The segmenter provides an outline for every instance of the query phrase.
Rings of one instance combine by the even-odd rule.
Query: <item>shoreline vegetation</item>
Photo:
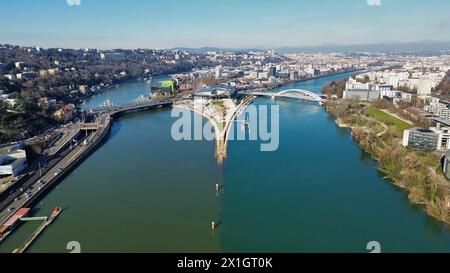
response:
[[[399,113],[394,113],[385,102],[373,103],[354,101],[341,100],[337,101],[327,101],[326,109],[336,120],[337,125],[342,128],[351,128],[352,136],[362,149],[366,153],[378,162],[380,171],[385,175],[384,179],[392,183],[406,192],[411,203],[422,206],[428,215],[450,226],[450,183],[447,182],[442,173],[441,162],[442,154],[435,152],[427,152],[412,150],[401,146],[403,130],[415,126],[421,127],[428,124],[426,120],[417,120],[407,123],[408,119]]]

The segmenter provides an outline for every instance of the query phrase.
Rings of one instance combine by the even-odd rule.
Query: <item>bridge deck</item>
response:
[[[154,101],[149,100],[149,101],[133,103],[132,104],[128,104],[117,107],[103,108],[94,109],[92,112],[95,113],[108,113],[111,115],[115,115],[120,113],[125,112],[143,109],[160,106],[168,105],[172,105],[174,102],[174,100]]]
[[[239,92],[240,94],[258,96],[263,96],[275,98],[279,97],[306,100],[317,102],[321,103],[325,101],[325,99],[321,97],[320,96],[320,95],[307,90],[297,89],[292,89],[288,90],[284,90],[276,93],[275,92],[265,91],[247,91]]]

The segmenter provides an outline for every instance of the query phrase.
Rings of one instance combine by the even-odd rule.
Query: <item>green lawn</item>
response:
[[[224,102],[221,100],[214,100],[216,101],[212,101],[211,104],[214,105],[224,108]]]
[[[405,130],[411,127],[409,124],[378,109],[374,107],[370,107],[365,110],[365,113],[367,116],[377,120],[389,126],[394,126],[395,130],[399,135],[403,135],[404,130]]]

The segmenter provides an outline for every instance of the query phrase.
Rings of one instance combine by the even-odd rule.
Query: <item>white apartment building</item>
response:
[[[438,127],[434,127],[430,128],[430,130],[438,135],[438,143],[437,150],[442,151],[448,151],[450,148],[450,128],[448,127],[440,127],[438,124]]]
[[[346,84],[346,90],[350,91],[363,90],[374,90],[374,84],[370,83],[361,83],[350,77],[347,83]]]
[[[434,100],[427,105],[424,108],[425,111],[434,115],[437,117],[443,118],[446,119],[450,119],[450,110],[446,104],[442,103],[438,100]]]
[[[383,74],[384,84],[388,84],[394,86],[394,88],[398,88],[400,82],[409,78],[410,76],[411,75],[407,72],[403,72],[399,73],[395,72],[391,72]]]
[[[426,96],[431,95],[433,86],[433,82],[431,78],[428,76],[424,76],[420,78],[417,91],[418,96]]]
[[[361,80],[367,77],[373,82],[376,82],[380,84],[392,85],[396,89],[401,86],[406,86],[411,89],[418,89],[418,96],[426,96],[431,94],[432,89],[436,87],[440,83],[442,79],[445,75],[447,70],[441,71],[442,72],[425,71],[422,69],[414,69],[405,65],[404,69],[408,69],[408,71],[397,70],[389,71],[374,71],[362,74],[356,77]]]
[[[409,102],[413,101],[412,100],[413,95],[410,93],[400,91],[392,90],[380,90],[380,98],[386,97],[394,100],[395,101],[400,101],[398,100]]]
[[[102,60],[108,62],[122,61],[125,60],[125,54],[121,53],[114,52],[116,53],[103,53],[100,55],[101,59]]]
[[[393,85],[381,85],[375,84],[371,82],[366,83],[362,83],[358,82],[352,78],[350,78],[346,85],[346,89],[344,92],[344,99],[374,100],[377,100],[386,97],[397,101],[401,100],[410,102],[412,99],[412,94],[395,90]]]
[[[216,67],[215,70],[215,78],[218,79],[222,78],[223,77],[223,73],[224,71],[223,66],[220,65]]]
[[[360,83],[355,80],[351,78],[350,78],[346,85],[346,89],[343,94],[343,98],[346,99],[369,100],[368,101],[381,99],[380,98],[380,91],[375,89],[373,84],[369,83]]]

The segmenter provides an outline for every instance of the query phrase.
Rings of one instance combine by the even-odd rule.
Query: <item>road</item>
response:
[[[12,214],[30,201],[39,191],[43,191],[46,187],[48,182],[52,180],[58,174],[70,164],[74,159],[78,155],[87,147],[81,144],[70,149],[69,148],[57,156],[52,157],[52,158],[43,164],[42,168],[42,178],[39,171],[35,172],[22,186],[22,187],[16,190],[1,202],[1,206],[7,205],[6,209],[0,212],[0,223],[4,223]]]
[[[72,126],[60,129],[64,135],[50,147],[42,153],[42,155],[30,166],[29,170],[30,176],[22,180],[11,186],[11,188],[7,190],[7,195],[0,203],[0,224],[7,220],[11,214],[19,208],[20,202],[23,196],[22,195],[40,179],[40,173],[44,174],[54,167],[56,164],[70,152],[70,148],[64,149],[69,143],[79,132],[79,126]],[[39,164],[41,168],[39,171]]]
[[[47,157],[45,160],[41,161],[41,171],[37,170],[18,188],[9,193],[8,197],[0,202],[0,208],[4,208],[4,210],[0,211],[0,224],[5,222],[10,217],[19,209],[29,202],[35,195],[46,188],[46,184],[54,178],[56,174],[66,167],[69,163],[73,161],[75,157],[82,153],[85,148],[82,142],[87,138],[85,138],[80,141],[78,145],[74,144],[71,149],[70,147],[51,157]],[[62,147],[58,142],[56,150],[61,150]],[[73,130],[69,130],[68,135],[73,136]],[[42,171],[42,178],[40,175]]]
[[[58,154],[72,139],[75,139],[80,132],[81,125],[73,125],[65,128],[64,136],[60,138],[51,148],[47,149],[48,150],[43,153],[47,154],[52,155]]]

